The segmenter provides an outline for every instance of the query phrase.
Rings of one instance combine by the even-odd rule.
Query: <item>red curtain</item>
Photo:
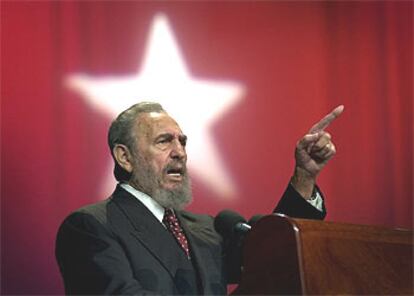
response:
[[[364,224],[386,225],[392,227],[412,227],[413,173],[413,4],[409,2],[174,2],[149,2],[73,1],[23,2],[1,1],[1,281],[3,294],[60,294],[64,291],[54,258],[54,239],[58,226],[67,214],[81,206],[104,198],[101,188],[107,177],[110,156],[106,143],[106,133],[111,118],[89,105],[83,96],[64,87],[65,78],[72,73],[85,73],[97,77],[104,75],[127,75],[139,72],[152,21],[157,13],[165,13],[190,74],[194,79],[238,81],[245,89],[242,99],[211,125],[210,131],[216,147],[237,189],[238,195],[232,199],[224,199],[201,179],[193,177],[194,201],[189,209],[214,215],[222,208],[232,208],[248,218],[255,213],[267,213],[271,211],[289,180],[293,169],[293,151],[295,143],[314,123],[337,105],[345,104],[345,113],[329,127],[339,152],[322,173],[318,182],[326,196],[328,220]]]

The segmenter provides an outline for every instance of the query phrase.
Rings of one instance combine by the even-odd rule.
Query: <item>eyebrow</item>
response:
[[[174,136],[172,133],[163,133],[159,135],[154,139],[157,140],[162,139],[162,138],[170,140],[175,137]],[[180,134],[179,136],[178,134],[178,138],[181,142],[182,141],[186,142],[188,138],[186,135],[182,134]]]

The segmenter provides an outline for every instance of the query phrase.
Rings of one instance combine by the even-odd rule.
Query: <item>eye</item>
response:
[[[163,144],[163,143],[167,143],[170,141],[167,139],[161,139],[157,142]]]
[[[187,137],[185,136],[180,136],[179,140],[182,146],[185,147],[186,147],[187,141]]]
[[[163,148],[167,147],[169,143],[173,140],[173,136],[168,134],[165,134],[158,137],[155,142],[157,146],[161,146],[159,147]]]

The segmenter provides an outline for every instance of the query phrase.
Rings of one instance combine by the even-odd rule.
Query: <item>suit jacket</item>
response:
[[[66,294],[75,294],[170,295],[197,294],[226,295],[226,287],[231,271],[237,270],[238,266],[227,266],[223,240],[214,229],[212,216],[194,214],[184,211],[178,211],[177,216],[189,242],[192,260],[188,260],[170,233],[139,200],[118,186],[112,196],[107,200],[79,209],[67,217],[59,229],[56,242],[56,256],[64,282]],[[322,219],[326,212],[319,212],[308,203],[289,185],[275,211],[296,217]]]

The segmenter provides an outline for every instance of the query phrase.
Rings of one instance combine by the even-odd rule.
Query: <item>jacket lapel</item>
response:
[[[171,257],[171,252],[164,246],[171,244],[171,236],[168,231],[146,207],[136,198],[119,186],[118,186],[113,195],[112,199],[115,203],[125,215],[132,225],[131,233],[160,263],[168,272],[173,279],[176,267],[170,259]]]
[[[225,293],[225,285],[222,278],[223,273],[222,269],[221,256],[220,237],[213,229],[212,223],[208,224],[194,218],[195,216],[186,212],[177,212],[177,216],[189,242],[193,261],[195,268],[199,274],[202,287],[203,294],[221,294]],[[172,237],[170,233],[140,201],[122,188],[119,185],[112,196],[113,201],[130,222],[132,226],[130,232],[160,263],[164,267],[171,277],[173,281],[177,266],[175,261],[172,257],[171,249],[164,246],[170,245]],[[211,286],[212,282],[217,287]]]

